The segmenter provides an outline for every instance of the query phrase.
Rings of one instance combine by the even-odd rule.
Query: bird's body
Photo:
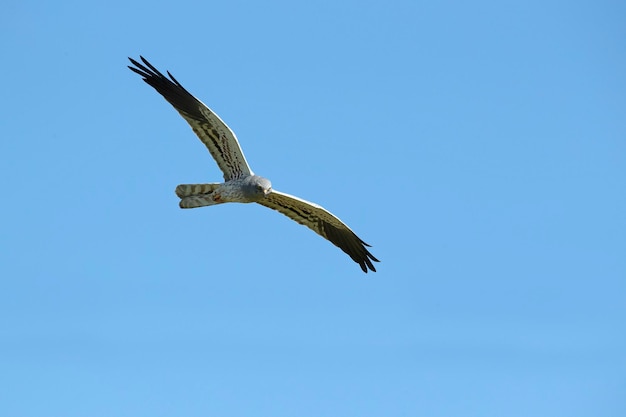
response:
[[[181,200],[179,204],[181,208],[192,208],[230,202],[245,203],[253,203],[258,202],[267,196],[271,191],[271,185],[270,181],[257,175],[251,175],[230,180],[223,183],[195,184],[183,184],[176,187],[176,194]]]
[[[224,183],[183,184],[176,187],[176,194],[181,200],[179,204],[181,208],[194,208],[232,202],[245,203],[257,203],[280,212],[297,222],[308,227],[340,248],[359,264],[363,272],[376,271],[371,261],[379,262],[367,249],[365,243],[340,220],[321,206],[272,189],[271,182],[267,179],[254,174],[249,166],[233,131],[214,113],[205,105],[192,95],[168,72],[169,80],[141,56],[143,65],[129,57],[134,67],[128,67],[133,71],[143,77],[144,81],[157,90],[180,113],[207,148],[224,174]]]

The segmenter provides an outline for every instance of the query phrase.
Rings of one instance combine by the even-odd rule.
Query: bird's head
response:
[[[253,175],[247,179],[245,189],[247,197],[254,201],[258,201],[266,197],[270,194],[272,190],[271,183],[268,179],[255,175]]]

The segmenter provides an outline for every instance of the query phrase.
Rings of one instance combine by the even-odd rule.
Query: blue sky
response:
[[[3,91],[0,103],[0,182],[5,196],[0,211],[0,414],[10,416],[495,416],[626,416],[626,88],[625,5],[610,1],[421,2],[417,1],[270,2],[55,2],[9,1],[0,17]],[[345,254],[310,231],[261,206],[232,205],[180,211],[174,191],[176,184],[219,181],[222,175],[200,142],[171,106],[127,68],[127,57],[142,54],[161,70],[167,70],[234,128],[253,171],[271,179],[275,188],[321,204],[347,222],[372,248],[379,272],[366,275]]]

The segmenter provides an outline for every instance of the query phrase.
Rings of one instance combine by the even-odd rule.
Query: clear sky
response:
[[[104,2],[7,0],[0,15],[2,98],[0,102],[0,350],[0,415],[16,417],[295,416],[587,417],[626,416],[626,5],[615,1],[231,1],[110,1]],[[221,181],[221,173],[204,147],[170,105],[125,66],[140,54],[175,77],[235,129],[252,170],[270,179],[275,188],[321,204],[349,224],[381,260],[377,273],[364,274],[341,250],[286,217],[258,205],[228,205],[180,211],[174,191],[176,184]]]

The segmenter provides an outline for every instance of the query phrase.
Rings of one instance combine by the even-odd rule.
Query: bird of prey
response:
[[[363,272],[376,271],[372,261],[379,262],[368,250],[369,245],[362,240],[343,222],[321,206],[273,189],[269,180],[253,173],[245,158],[234,132],[209,108],[185,89],[169,72],[167,78],[145,59],[140,56],[142,64],[133,59],[129,58],[134,67],[128,66],[130,70],[140,75],[146,83],[152,87],[168,101],[187,122],[206,147],[223,173],[224,183],[184,184],[178,185],[175,191],[180,200],[179,207],[184,208],[194,208],[231,202],[248,203],[254,202],[282,213],[298,223],[306,226],[332,243],[346,253],[355,262],[359,264]]]

